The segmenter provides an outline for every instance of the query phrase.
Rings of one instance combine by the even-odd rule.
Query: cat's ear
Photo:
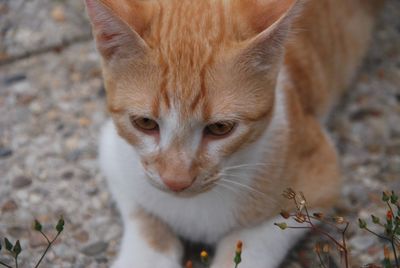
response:
[[[149,6],[138,1],[131,1],[128,3],[124,0],[85,0],[88,14],[92,24],[93,32],[97,45],[97,47],[103,58],[107,62],[115,58],[122,59],[130,58],[139,54],[143,53],[148,49],[147,45],[140,35],[145,31],[149,21],[151,11]]]
[[[268,67],[274,64],[282,56],[284,43],[291,32],[292,23],[296,16],[301,10],[306,0],[239,0],[242,7],[242,14],[253,34],[249,39],[245,41],[245,47],[239,57],[240,61],[244,62],[262,70],[268,69]]]

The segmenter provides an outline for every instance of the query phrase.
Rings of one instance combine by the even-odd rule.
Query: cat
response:
[[[336,150],[323,125],[332,107],[354,77],[367,48],[376,12],[383,1],[377,0],[126,0],[85,0],[98,50],[101,55],[108,110],[112,118],[102,129],[99,153],[100,165],[123,218],[124,232],[119,253],[113,268],[173,268],[182,267],[183,246],[178,238],[215,245],[216,251],[211,268],[233,267],[234,244],[240,239],[244,244],[241,268],[271,268],[278,267],[292,246],[303,233],[297,230],[280,230],[273,224],[282,208],[292,209],[291,205],[281,194],[288,187],[304,192],[309,206],[321,210],[330,209],[340,195],[341,177]]]

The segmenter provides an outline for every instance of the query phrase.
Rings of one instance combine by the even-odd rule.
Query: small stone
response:
[[[91,122],[88,118],[84,117],[80,117],[82,118],[79,118],[79,125],[85,127],[89,126],[91,123]]]
[[[39,204],[42,200],[41,196],[39,194],[33,193],[29,195],[29,202],[32,204]]]
[[[13,152],[10,148],[2,147],[0,147],[0,158],[6,158],[12,156]]]
[[[68,180],[72,179],[74,176],[74,172],[70,170],[66,170],[68,171],[63,172],[61,176],[63,179]]]
[[[83,231],[80,231],[74,235],[75,240],[79,241],[81,243],[86,243],[89,239],[89,235],[86,231],[82,230]]]
[[[61,22],[65,21],[65,12],[63,7],[59,5],[59,6],[54,7],[52,11],[51,10],[51,15],[53,19],[57,22]]]
[[[93,256],[98,255],[104,252],[108,247],[108,243],[101,241],[100,241],[90,244],[82,249],[82,253],[88,256]]]
[[[28,234],[27,228],[26,230],[25,228],[18,226],[14,226],[7,229],[8,234],[9,234],[15,238],[20,239],[27,236]]]
[[[18,210],[18,206],[17,203],[13,200],[11,199],[7,201],[3,204],[1,211],[5,213],[6,212],[11,212],[16,210],[17,208]]]
[[[26,187],[32,184],[32,180],[29,178],[25,176],[17,176],[12,182],[12,186],[17,189],[25,188]]]
[[[380,117],[382,116],[382,112],[376,109],[369,108],[367,109],[361,109],[355,112],[350,115],[350,120],[353,121],[361,121],[367,119],[365,118],[374,117]]]
[[[4,84],[8,86],[21,81],[26,80],[27,76],[24,74],[15,74],[17,75],[13,75],[9,77],[8,77],[4,80]]]

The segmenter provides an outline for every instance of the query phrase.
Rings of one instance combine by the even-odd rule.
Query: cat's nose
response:
[[[174,179],[162,178],[163,183],[171,190],[175,192],[180,192],[188,188],[193,184],[194,180],[195,179],[186,179],[178,180]]]

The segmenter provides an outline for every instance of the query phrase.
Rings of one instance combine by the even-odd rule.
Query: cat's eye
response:
[[[133,116],[130,118],[132,125],[140,130],[148,132],[151,131],[157,131],[159,128],[158,123],[154,120],[149,118],[143,117],[133,117]]]
[[[211,124],[207,125],[205,129],[206,133],[206,134],[215,136],[220,137],[228,135],[230,133],[231,133],[235,126],[235,123],[233,122],[218,122]]]

